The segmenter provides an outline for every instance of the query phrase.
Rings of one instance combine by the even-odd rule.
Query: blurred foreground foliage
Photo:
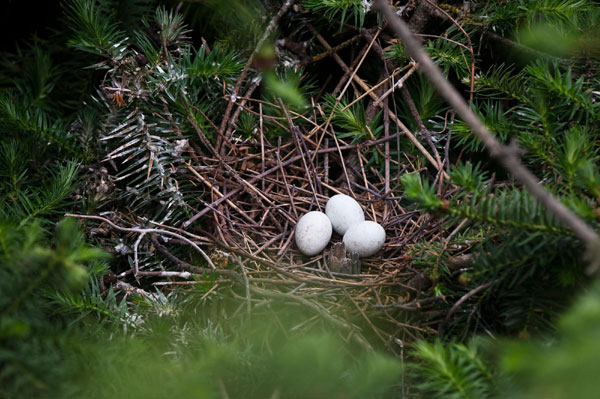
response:
[[[53,248],[43,248],[34,227],[27,228],[26,241],[37,238],[32,257],[21,252],[26,244],[2,239],[12,247],[10,262],[3,256],[0,270],[2,277],[0,328],[0,380],[3,386],[1,398],[116,398],[153,398],[193,396],[199,398],[290,397],[390,398],[407,396],[403,384],[410,386],[408,397],[445,398],[522,397],[573,398],[593,397],[600,387],[595,376],[600,356],[598,342],[600,331],[600,284],[595,284],[558,320],[558,331],[553,337],[519,341],[474,338],[468,345],[455,342],[419,342],[410,352],[410,361],[403,363],[389,356],[351,347],[337,337],[324,331],[297,337],[275,336],[265,339],[265,332],[272,327],[273,320],[251,320],[244,316],[222,320],[218,315],[223,304],[201,301],[200,294],[177,292],[154,301],[134,296],[130,305],[117,301],[113,295],[101,296],[97,285],[98,277],[107,271],[103,253],[83,245],[73,220],[65,220],[58,225]],[[297,316],[293,310],[285,309],[287,316],[278,322],[291,326]],[[90,276],[87,288],[80,290],[89,273],[78,271],[87,263]],[[74,239],[67,245],[61,240]],[[37,278],[28,274],[35,271]]]
[[[3,250],[0,263],[0,366],[1,398],[153,398],[176,397],[215,398],[227,396],[232,398],[281,396],[291,398],[322,397],[379,397],[394,390],[400,375],[400,362],[386,355],[352,349],[337,337],[324,331],[291,339],[264,336],[273,320],[250,320],[245,316],[228,319],[219,316],[225,304],[201,301],[201,293],[172,292],[167,298],[158,292],[152,298],[133,296],[128,303],[117,299],[114,292],[102,292],[98,282],[107,272],[106,253],[85,244],[74,220],[66,219],[59,223],[54,237],[43,231],[37,221],[23,228],[3,224],[0,236]],[[295,310],[281,309],[287,315],[282,321],[289,326],[296,320]]]

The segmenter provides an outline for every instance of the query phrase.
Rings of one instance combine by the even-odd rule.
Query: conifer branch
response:
[[[402,40],[407,51],[419,64],[422,70],[437,90],[449,103],[484,145],[493,159],[497,161],[541,203],[553,214],[573,231],[577,237],[585,243],[587,249],[586,258],[590,263],[587,270],[587,274],[595,274],[600,268],[600,240],[594,230],[541,186],[539,181],[520,161],[518,148],[514,145],[506,146],[500,143],[489,131],[458,92],[444,76],[424,50],[418,40],[411,32],[407,25],[398,17],[384,0],[378,0],[377,5],[387,20],[389,25]]]

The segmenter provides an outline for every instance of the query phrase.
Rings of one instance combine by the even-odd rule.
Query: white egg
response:
[[[338,194],[329,199],[326,205],[326,213],[330,220],[333,228],[337,233],[343,236],[349,228],[356,224],[363,222],[365,219],[363,210],[356,200],[349,196],[342,194]]]
[[[298,248],[304,255],[315,255],[321,252],[328,244],[332,234],[332,225],[327,215],[322,212],[317,211],[313,211],[306,214],[300,218],[296,226],[295,235],[295,240]]]
[[[353,225],[346,233],[343,238],[343,241],[348,252],[357,254],[361,257],[367,257],[373,255],[381,249],[385,241],[386,235],[385,231],[382,226],[375,222],[371,221],[363,221],[363,222]]]

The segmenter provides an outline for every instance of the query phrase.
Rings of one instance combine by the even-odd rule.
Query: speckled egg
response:
[[[326,213],[330,220],[333,228],[337,233],[343,236],[349,228],[356,224],[363,222],[365,219],[363,210],[356,200],[349,196],[342,194],[338,194],[329,199],[326,205]]]
[[[361,257],[366,257],[371,256],[378,252],[382,247],[385,241],[386,235],[385,231],[381,225],[372,221],[364,221],[354,225],[344,234],[343,241],[348,252],[357,254]]]
[[[306,214],[300,218],[296,226],[295,235],[295,239],[297,247],[303,254],[311,256],[320,253],[328,244],[332,234],[332,225],[329,219],[325,213],[317,211],[313,211]]]

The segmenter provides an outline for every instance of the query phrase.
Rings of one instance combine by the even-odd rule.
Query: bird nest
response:
[[[426,214],[403,207],[397,194],[401,174],[423,170],[418,159],[400,151],[402,133],[391,133],[387,125],[382,138],[364,139],[357,143],[346,142],[335,135],[325,115],[322,121],[289,111],[283,104],[268,104],[285,116],[279,117],[262,115],[262,101],[250,98],[242,98],[237,112],[255,113],[260,122],[251,139],[236,138],[235,129],[224,130],[215,143],[208,140],[201,128],[190,118],[202,147],[182,142],[192,162],[185,162],[182,175],[202,192],[203,208],[178,226],[147,221],[142,228],[139,220],[127,222],[127,217],[114,213],[110,217],[82,216],[78,217],[101,220],[104,228],[129,234],[132,267],[116,276],[122,287],[127,276],[133,275],[163,289],[201,284],[210,285],[205,298],[223,287],[234,288],[236,295],[251,313],[255,303],[276,298],[278,303],[291,302],[310,308],[363,345],[370,346],[364,333],[367,329],[391,348],[397,344],[400,330],[414,337],[434,330],[421,323],[411,323],[415,314],[439,305],[440,298],[422,293],[428,281],[411,266],[411,252],[416,242],[438,236],[442,230],[440,221]],[[345,253],[340,237],[334,233],[328,247],[319,255],[305,256],[295,247],[294,230],[300,217],[310,211],[324,209],[329,198],[336,194],[346,194],[356,199],[365,212],[366,218],[382,225],[386,233],[385,245],[374,256],[352,263],[352,267],[342,267],[351,255]],[[153,269],[140,266],[141,247],[153,257],[159,252],[166,261]],[[269,138],[262,129],[266,121],[283,126],[290,136]],[[176,247],[193,247],[204,259],[197,262],[182,259]]]

